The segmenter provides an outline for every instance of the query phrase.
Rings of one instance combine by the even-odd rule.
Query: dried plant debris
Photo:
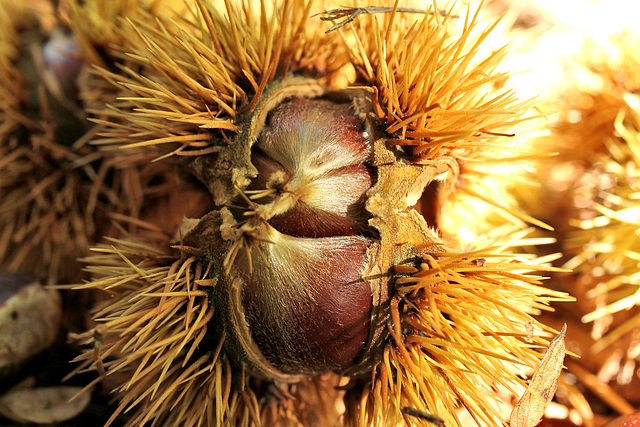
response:
[[[328,10],[319,14],[322,21],[334,21],[338,19],[345,18],[328,29],[326,33],[336,30],[351,22],[359,16],[363,14],[401,13],[428,13],[430,14],[437,13],[429,8],[425,9],[406,7],[398,7],[396,5],[392,7],[377,6],[359,7],[348,7]],[[446,17],[447,12],[443,10],[437,12]],[[457,17],[456,15],[452,15],[453,17]]]
[[[25,363],[33,356],[52,345],[59,333],[62,311],[60,298],[57,291],[43,288],[32,275],[21,273],[6,273],[0,272],[0,378],[14,370]]]
[[[75,417],[85,410],[91,399],[91,393],[86,393],[80,396],[75,396],[81,391],[81,387],[61,386],[56,387],[25,389],[20,389],[8,392],[0,397],[0,414],[20,424],[51,424],[64,422]]]
[[[540,364],[536,370],[525,392],[519,400],[511,413],[510,422],[510,427],[534,427],[539,423],[543,416],[545,411],[555,394],[559,377],[563,368],[563,363],[565,356],[565,346],[564,339],[566,331],[566,324],[558,336],[550,343]]]

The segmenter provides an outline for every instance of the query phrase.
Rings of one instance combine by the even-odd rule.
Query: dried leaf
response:
[[[57,291],[42,287],[35,278],[26,274],[0,272],[0,377],[3,368],[10,368],[23,362],[30,357],[49,347],[57,337],[62,313],[61,301]]]
[[[565,344],[564,340],[566,329],[566,323],[560,333],[550,344],[537,370],[534,374],[527,389],[514,408],[511,414],[510,421],[511,427],[533,427],[539,423],[547,407],[551,401],[555,393],[557,387],[558,379],[562,370],[565,353]]]
[[[71,401],[83,388],[68,386],[59,386],[30,389],[21,389],[9,392],[0,397],[0,414],[16,422],[23,423],[49,424],[66,421],[80,414],[90,402],[91,393],[83,393]]]

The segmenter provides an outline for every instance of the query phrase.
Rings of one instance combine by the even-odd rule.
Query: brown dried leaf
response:
[[[80,392],[83,388],[68,386],[58,386],[29,389],[21,389],[8,392],[0,397],[0,414],[18,423],[26,423],[47,424],[63,422],[76,416],[82,412],[90,402],[91,393],[83,393],[71,400],[76,395]]]
[[[547,407],[551,401],[555,393],[557,387],[558,379],[562,370],[565,353],[565,344],[564,340],[566,329],[566,323],[560,333],[550,344],[538,368],[532,378],[527,389],[514,408],[511,414],[510,421],[511,427],[533,427],[539,423]]]
[[[27,274],[0,272],[0,377],[2,377],[2,370],[24,362],[28,358],[49,347],[55,340],[58,334],[62,312],[60,296],[57,291],[45,288],[39,284],[35,278]]]

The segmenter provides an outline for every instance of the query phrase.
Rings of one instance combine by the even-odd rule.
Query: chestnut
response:
[[[367,224],[370,217],[365,208],[366,193],[376,181],[371,164],[371,135],[365,115],[356,109],[352,100],[299,96],[282,98],[280,90],[267,95],[281,102],[265,102],[269,111],[257,110],[253,115],[266,117],[263,127],[245,130],[256,133],[245,137],[252,142],[249,157],[255,172],[246,188],[239,188],[231,207],[210,213],[184,238],[187,245],[208,248],[213,262],[225,272],[214,292],[219,310],[217,324],[224,325],[218,333],[226,336],[226,347],[236,364],[247,367],[252,375],[271,380],[293,381],[298,378],[330,371],[349,372],[362,357],[370,336],[374,289],[365,276],[370,260],[369,250],[376,242],[374,230]]]

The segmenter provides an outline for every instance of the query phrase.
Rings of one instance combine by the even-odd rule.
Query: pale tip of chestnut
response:
[[[56,28],[51,34],[49,39],[44,45],[42,49],[42,55],[46,71],[51,73],[58,89],[65,98],[74,101],[78,94],[78,79],[83,68],[86,64],[81,55],[81,49],[77,38],[72,34],[68,34]]]

